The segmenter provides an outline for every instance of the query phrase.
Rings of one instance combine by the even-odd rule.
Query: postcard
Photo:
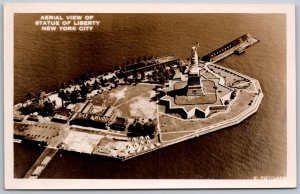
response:
[[[34,4],[19,4],[9,3],[4,6],[4,43],[5,183],[6,189],[141,189],[194,188],[287,188],[296,187],[296,91],[295,59],[295,6],[290,4]]]

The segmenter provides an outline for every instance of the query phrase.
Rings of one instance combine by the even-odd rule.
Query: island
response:
[[[248,47],[260,42],[249,34],[246,34],[202,57],[198,57],[199,42],[192,47],[189,60],[181,60],[174,55],[144,57],[122,66],[115,66],[113,71],[97,75],[86,73],[82,77],[60,85],[56,91],[48,93],[43,91],[29,92],[26,96],[28,100],[14,105],[14,142],[33,143],[46,148],[27,173],[24,178],[38,178],[59,149],[116,158],[124,161],[152,151],[208,133],[234,125],[239,123],[257,111],[263,97],[262,91],[258,80],[217,64],[217,62],[233,54],[243,54]]]

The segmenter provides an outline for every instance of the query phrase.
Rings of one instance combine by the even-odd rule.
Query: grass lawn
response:
[[[237,98],[232,104],[230,112],[225,114],[221,114],[210,117],[206,119],[201,120],[201,122],[194,120],[174,119],[174,118],[164,114],[161,114],[159,117],[160,127],[162,132],[186,131],[191,131],[196,130],[218,123],[231,119],[237,116],[249,108],[249,102],[255,98],[258,97],[253,94],[254,93],[244,92],[240,92],[242,93],[238,93]]]
[[[220,67],[215,67],[212,65],[208,66],[208,68],[212,70],[214,71],[212,72],[214,72],[225,78],[226,82],[226,86],[231,86],[233,82],[240,80],[246,80],[246,79],[238,75],[224,69]]]
[[[110,92],[103,92],[102,94],[94,96],[90,99],[93,101],[91,101],[93,105],[100,106],[104,103],[106,107],[111,106],[115,103],[116,99],[115,97],[110,97]]]
[[[140,97],[137,98],[124,103],[119,106],[118,105],[118,109],[122,111],[122,117],[136,118],[141,117],[145,118],[149,118],[153,119],[156,118],[156,114],[157,112],[156,103],[154,102],[150,102],[150,98]]]
[[[117,96],[119,92],[125,91],[124,92],[124,97],[118,99],[114,106],[117,106],[127,101],[139,96],[145,96],[147,93],[149,96],[153,88],[154,90],[155,84],[138,84],[136,85],[129,85],[119,86],[111,91],[112,95],[110,96]]]

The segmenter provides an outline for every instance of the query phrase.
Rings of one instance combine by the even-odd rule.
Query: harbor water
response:
[[[242,123],[140,156],[124,162],[104,157],[65,151],[59,151],[42,174],[40,178],[139,178],[143,179],[158,178],[232,179],[239,179],[252,178],[256,176],[286,176],[286,135],[287,131],[286,118],[286,16],[282,14],[94,14],[95,18],[101,21],[101,25],[90,32],[46,32],[34,25],[34,21],[39,19],[42,14],[15,14],[14,45],[14,103],[26,100],[25,96],[28,91],[44,90],[48,92],[55,90],[58,83],[79,77],[83,72],[91,72],[98,73],[113,70],[114,65],[121,65],[135,58],[146,56],[157,55],[175,54],[182,59],[189,57],[191,47],[198,41],[200,45],[198,51],[199,56],[203,56],[236,38],[248,33],[261,41],[247,50],[244,55],[233,55],[217,63],[259,80],[264,96],[258,112],[246,119]],[[15,143],[14,148],[15,177],[22,177],[41,152],[41,148]]]

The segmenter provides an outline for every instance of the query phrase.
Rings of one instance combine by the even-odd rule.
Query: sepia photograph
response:
[[[295,30],[294,5],[269,5],[270,9],[262,5],[203,5],[133,4],[127,9],[120,4],[50,4],[7,4],[5,8],[4,28],[6,52],[4,62],[5,82],[5,180],[7,188],[41,188],[37,183],[43,183],[46,188],[111,188],[191,188],[296,187],[296,177],[295,102]]]

